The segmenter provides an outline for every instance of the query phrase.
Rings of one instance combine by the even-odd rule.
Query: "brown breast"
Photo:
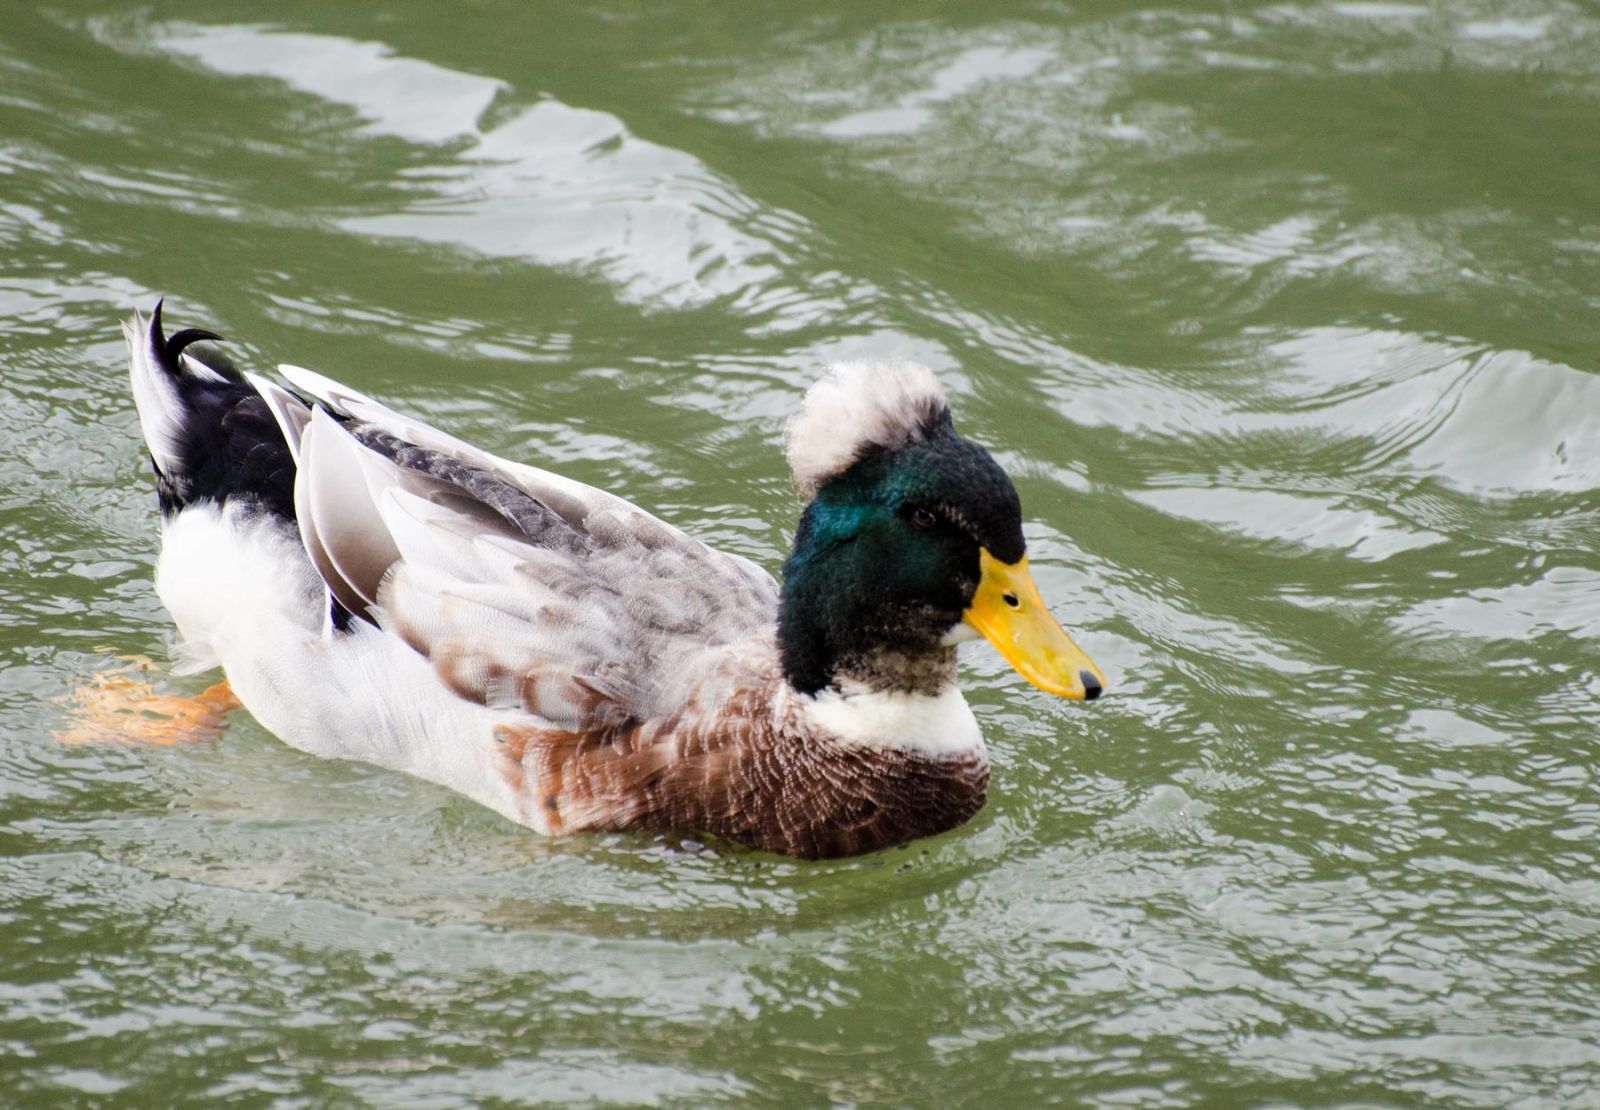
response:
[[[558,834],[586,830],[675,830],[711,833],[754,847],[803,858],[842,857],[871,851],[954,828],[972,817],[984,804],[990,772],[982,750],[935,755],[908,749],[880,749],[842,743],[829,737],[810,735],[793,720],[773,720],[771,689],[748,690],[706,718],[675,717],[581,732],[508,725],[498,730],[506,775],[528,799],[528,823]]]

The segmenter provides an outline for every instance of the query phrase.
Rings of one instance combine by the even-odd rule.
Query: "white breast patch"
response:
[[[984,744],[979,725],[959,688],[953,685],[935,696],[861,689],[827,690],[799,699],[808,722],[845,743],[875,748],[919,751],[931,754],[983,751]]]

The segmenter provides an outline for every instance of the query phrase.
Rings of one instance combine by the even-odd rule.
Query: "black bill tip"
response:
[[[1085,700],[1094,700],[1100,696],[1103,688],[1101,682],[1091,671],[1085,669],[1080,671],[1079,677],[1084,689]]]

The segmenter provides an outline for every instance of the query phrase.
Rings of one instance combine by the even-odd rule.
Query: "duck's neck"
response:
[[[785,562],[778,634],[783,670],[790,685],[804,695],[849,686],[859,691],[937,696],[954,687],[956,663],[951,631],[961,626],[963,610],[978,577],[978,553],[939,534],[917,532],[895,508],[868,462],[825,485],[802,513],[789,559]]]
[[[802,694],[812,695],[829,689],[936,696],[956,686],[955,647],[942,641],[925,614],[894,603],[853,564],[855,552],[837,550],[819,558],[807,535],[807,519],[803,519],[795,553],[788,559],[779,610],[778,644],[783,671],[789,685]]]
[[[860,692],[911,694],[934,697],[956,687],[956,655],[953,646],[920,653],[883,650],[857,657],[837,659],[827,688]]]
[[[785,678],[791,687],[803,694],[816,694],[825,690],[914,694],[936,696],[956,685],[956,661],[954,648],[943,648],[931,653],[909,653],[892,650],[860,652],[842,652],[826,638],[807,635],[797,630],[792,623],[780,624],[780,653]]]

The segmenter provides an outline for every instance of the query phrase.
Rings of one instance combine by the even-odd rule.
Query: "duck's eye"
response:
[[[911,511],[911,521],[917,528],[925,530],[934,527],[937,522],[937,518],[934,512],[924,507],[918,506]]]

